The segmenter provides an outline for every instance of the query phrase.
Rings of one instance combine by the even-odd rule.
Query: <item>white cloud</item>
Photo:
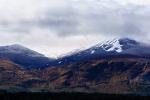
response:
[[[122,4],[129,4],[140,5],[144,6],[142,5],[150,5],[150,1],[148,0],[114,0]]]
[[[0,6],[1,18],[0,20],[6,20],[12,22],[10,21],[14,22],[19,20],[32,19],[36,18],[36,17],[40,16],[41,13],[46,11],[49,10],[61,9],[61,8],[66,6],[67,4],[67,2],[65,2],[69,0],[61,0],[62,1],[58,0],[0,0]]]
[[[30,34],[21,34],[13,33],[11,36],[10,33],[0,34],[1,38],[0,41],[0,45],[7,45],[16,44],[20,44],[24,46],[32,49],[38,52],[45,54],[47,56],[52,57],[56,57],[66,53],[69,52],[73,51],[77,49],[81,49],[89,47],[96,44],[97,43],[107,38],[105,36],[89,35],[84,36],[84,35],[71,36],[67,37],[59,37],[58,35],[54,34],[48,30],[42,30],[35,28],[34,28]]]
[[[57,56],[73,50],[78,48],[90,46],[95,44],[107,38],[111,38],[115,37],[126,36],[134,37],[138,35],[142,40],[147,35],[146,40],[150,40],[148,35],[150,23],[149,16],[150,18],[150,13],[149,9],[150,1],[148,0],[0,0],[0,45],[4,45],[18,43],[28,47],[49,56]]]

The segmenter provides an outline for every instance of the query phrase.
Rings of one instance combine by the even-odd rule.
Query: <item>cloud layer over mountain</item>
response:
[[[128,0],[124,1],[120,0],[54,0],[0,0],[0,14],[1,12],[0,21],[0,45],[10,44],[14,43],[18,43],[29,47],[35,50],[43,53],[49,56],[56,56],[63,53],[82,47],[91,45],[108,38],[119,37],[134,37],[134,38],[147,41],[150,40],[149,36],[150,28],[149,29],[150,23],[149,19],[150,15],[150,1],[140,0]]]

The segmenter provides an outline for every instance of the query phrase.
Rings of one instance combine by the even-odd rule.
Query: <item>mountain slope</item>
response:
[[[63,91],[70,92],[68,91],[79,92],[90,92],[111,93],[117,93],[122,94],[126,93],[143,94],[149,94],[150,86],[150,77],[149,79],[150,71],[150,61],[149,59],[141,58],[115,58],[111,59],[91,60],[83,62],[78,62],[66,65],[60,67],[56,66],[52,67],[48,67],[44,69],[39,70],[37,69],[31,70],[27,70],[18,65],[17,65],[10,61],[6,60],[0,61],[0,89],[5,89],[9,91],[14,91],[10,88],[13,87],[18,91],[47,91],[58,92]]]
[[[149,79],[150,71],[150,61],[149,59],[139,58],[134,59],[134,58],[115,58],[107,60],[108,59],[98,60],[92,60],[83,62],[79,62],[66,65],[65,65],[61,67],[51,67],[47,68],[42,71],[43,73],[41,78],[50,81],[52,87],[48,87],[51,92],[55,87],[56,90],[65,91],[69,91],[88,92],[92,92],[111,93],[124,93],[149,94],[150,86],[150,77]]]
[[[47,66],[42,69],[27,69],[23,67],[19,64],[10,59],[6,59],[0,60],[0,89],[4,87],[5,85],[9,87],[17,87],[25,89],[27,91],[45,91],[58,92],[62,91],[71,92],[69,91],[78,92],[89,92],[112,93],[117,93],[122,94],[126,93],[131,94],[150,95],[150,50],[150,46],[127,38],[121,39],[116,39],[112,41],[104,42],[96,45],[88,49],[74,53],[70,55],[60,58],[51,63]],[[30,52],[28,56],[33,57],[34,54]],[[24,52],[18,53],[24,55],[25,50],[20,50]],[[38,55],[34,52],[36,56],[41,57],[41,55]],[[16,55],[16,49],[15,52]]]
[[[64,64],[66,64],[74,62],[83,61],[87,61],[93,59],[101,59],[108,58],[106,59],[112,58],[116,58],[120,57],[121,58],[125,57],[132,58],[150,58],[150,45],[149,45],[142,43],[136,41],[128,38],[122,38],[120,39],[116,39],[100,43],[88,49],[79,51],[80,52],[76,52],[66,56],[62,57],[58,59],[57,63],[61,65]]]
[[[13,61],[15,63],[27,68],[37,68],[46,67],[53,59],[48,58],[43,55],[36,52],[20,45],[11,45],[7,46],[0,46],[0,59],[7,59]]]

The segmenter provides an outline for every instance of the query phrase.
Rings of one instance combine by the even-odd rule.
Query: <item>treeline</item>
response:
[[[107,94],[91,93],[68,93],[64,92],[60,93],[10,93],[2,92],[4,93],[0,93],[0,100],[150,100],[150,97],[148,96],[144,96],[128,95],[123,95],[111,94]]]

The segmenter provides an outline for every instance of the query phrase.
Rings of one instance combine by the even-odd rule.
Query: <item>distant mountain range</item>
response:
[[[56,59],[48,58],[36,52],[19,45],[1,46],[0,49],[0,90],[6,90],[10,92],[27,91],[36,92],[40,91],[41,92],[51,91],[58,92],[62,91],[73,92],[89,92],[112,93],[118,93],[122,94],[126,93],[131,94],[142,94],[142,95],[146,94],[150,95],[150,45],[146,44],[127,38],[120,39],[116,39],[100,43],[87,49],[78,51]]]

